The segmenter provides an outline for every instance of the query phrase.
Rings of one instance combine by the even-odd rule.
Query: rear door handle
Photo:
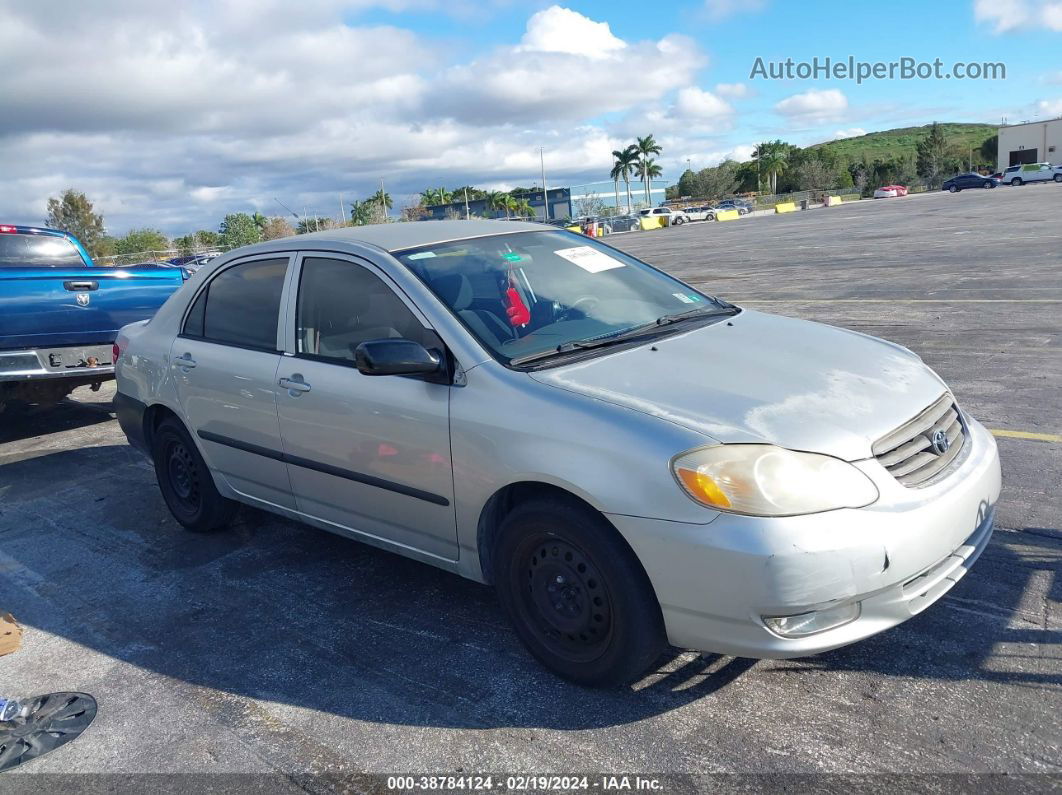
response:
[[[279,386],[289,391],[289,394],[293,396],[310,391],[311,386],[303,380],[301,375],[297,374],[293,374],[292,378],[280,378],[278,382]]]
[[[186,370],[197,366],[197,362],[192,357],[190,353],[186,353],[181,356],[175,358],[174,363],[179,367]]]
[[[93,291],[97,290],[99,286],[98,281],[93,280],[87,281],[78,281],[71,280],[62,282],[64,287],[67,291],[83,292],[81,291]]]

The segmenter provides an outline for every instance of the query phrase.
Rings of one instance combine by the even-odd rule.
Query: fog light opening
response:
[[[762,616],[763,623],[774,633],[785,638],[796,638],[809,636],[840,627],[857,619],[861,612],[860,603],[857,602],[790,616]]]

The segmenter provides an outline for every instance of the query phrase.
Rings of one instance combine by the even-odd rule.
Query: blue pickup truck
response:
[[[150,317],[184,283],[180,268],[145,266],[123,269],[97,266],[75,236],[53,229],[0,224],[0,410],[9,401],[48,403],[58,401],[78,386],[90,385],[97,389],[102,382],[114,378],[113,344],[120,327]]]

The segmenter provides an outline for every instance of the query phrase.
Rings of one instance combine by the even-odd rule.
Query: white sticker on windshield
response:
[[[408,255],[407,259],[411,261],[416,260],[428,258],[432,258],[437,257],[435,253],[431,251],[425,251],[423,252],[419,252]]]
[[[557,250],[555,253],[591,273],[595,273],[624,266],[623,262],[619,261],[596,249],[589,246],[580,246],[571,248]]]
[[[673,293],[672,295],[682,302],[687,304],[696,302],[694,298],[685,294],[681,293]]]

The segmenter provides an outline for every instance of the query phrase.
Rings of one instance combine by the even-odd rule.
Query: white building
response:
[[[1062,118],[1052,120],[1030,122],[1000,127],[998,131],[998,171],[1002,172],[1008,166],[1028,163],[1047,162],[1062,164]]]

